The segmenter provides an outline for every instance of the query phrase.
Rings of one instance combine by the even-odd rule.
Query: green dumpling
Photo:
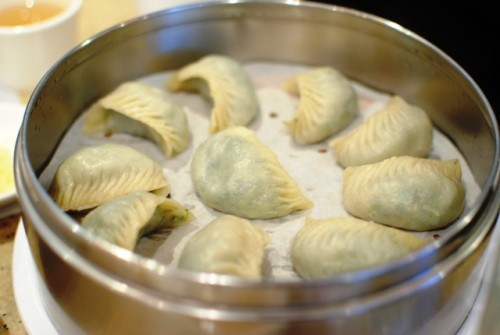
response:
[[[297,234],[292,244],[291,253],[291,260],[297,272],[304,278],[320,278],[364,269],[383,264],[423,247],[425,240],[404,231],[370,222],[348,217],[340,217],[338,218],[321,219],[317,220],[308,217],[304,226]]]
[[[49,189],[49,193],[57,204],[64,210],[82,210],[92,208],[111,200],[135,191],[141,191],[154,192],[160,195],[167,195],[169,191],[169,186],[164,176],[163,171],[160,165],[147,156],[128,146],[118,144],[108,143],[100,145],[85,147],[75,152],[64,160],[58,167]]]
[[[82,220],[82,226],[94,235],[118,246],[131,250],[135,247],[137,240],[143,235],[156,229],[168,227],[177,227],[191,221],[195,218],[189,211],[174,200],[146,192],[134,192],[113,200],[102,205],[88,213]]]
[[[165,156],[170,157],[183,151],[189,143],[190,135],[186,116],[182,108],[174,103],[163,90],[149,85],[137,82],[125,82],[93,105],[85,117],[83,131],[88,134],[115,132],[120,133],[125,133],[146,138],[158,144]]]
[[[297,184],[279,163],[274,153],[266,146],[258,140],[254,132],[244,127],[232,127],[211,136],[199,146],[194,154],[191,167],[192,180],[196,191],[203,203],[212,208],[222,212],[246,218],[257,219],[279,218],[292,212],[312,207],[312,203],[303,195]]]

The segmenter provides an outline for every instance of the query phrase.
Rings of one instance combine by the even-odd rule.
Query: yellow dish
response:
[[[10,150],[6,148],[0,147],[0,194],[4,193],[13,189],[15,185],[14,184],[13,165],[12,154]]]
[[[14,102],[10,103],[4,102],[0,102],[0,210],[10,205],[16,201],[16,193],[14,180],[13,161],[16,138],[24,115],[25,106]]]

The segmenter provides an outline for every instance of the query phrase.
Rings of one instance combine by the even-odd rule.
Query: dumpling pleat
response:
[[[194,154],[191,167],[192,179],[197,193],[204,204],[222,212],[247,218],[264,219],[281,217],[295,211],[309,208],[313,205],[302,193],[296,183],[280,164],[272,151],[258,140],[254,132],[244,127],[233,127],[213,135],[198,147]]]
[[[337,160],[343,167],[374,163],[395,156],[401,156],[405,155],[417,157],[427,156],[432,146],[432,123],[426,113],[418,107],[409,105],[401,98],[397,96],[391,99],[386,107],[370,117],[362,124],[346,135],[332,141],[329,145],[334,149]]]
[[[358,110],[356,93],[348,81],[338,72],[331,68],[319,68],[291,78],[284,83],[284,88],[291,93],[300,95],[300,100],[297,114],[293,120],[285,123],[292,134],[295,141],[302,144],[309,144],[318,142],[339,131],[349,124],[357,114]]]
[[[147,156],[127,146],[109,143],[101,145],[83,148],[71,155],[61,163],[57,170],[49,190],[49,192],[57,204],[64,210],[81,210],[91,208],[118,197],[134,191],[155,191],[159,194],[166,195],[169,189],[161,167]]]
[[[227,57],[218,55],[208,55],[197,61],[182,68],[173,75],[167,83],[167,89],[174,91],[199,91],[203,94],[209,94],[213,103],[210,131],[214,133],[232,126],[245,126],[253,120],[257,113],[258,105],[252,82],[240,64],[233,60]],[[209,92],[205,92],[207,85]]]
[[[259,227],[244,219],[229,215],[224,215],[206,225],[190,238],[188,242],[182,251],[178,265],[179,268],[195,271],[214,273],[237,276],[242,278],[251,279],[261,279],[261,269],[264,257],[264,249],[271,238]]]
[[[170,157],[184,150],[188,144],[190,136],[186,117],[182,108],[174,104],[163,91],[155,87],[136,82],[126,82],[96,103],[89,112],[85,120],[84,131],[88,133],[93,133],[111,131],[129,133],[133,135],[149,138],[159,145],[166,156]]]
[[[461,172],[458,160],[442,161],[404,156],[390,158],[378,163],[348,168],[344,171],[343,194],[343,201],[345,209],[354,216],[400,228],[420,231],[438,228],[448,224],[459,216],[463,209],[465,200],[465,190],[461,182]]]
[[[416,250],[425,245],[425,240],[402,231],[370,222],[348,217],[316,220],[307,217],[304,227],[298,232],[292,244],[291,255],[292,264],[303,278],[320,278],[343,273],[360,270],[383,264]]]
[[[95,235],[109,242],[129,250],[134,248],[139,237],[153,230],[168,227],[176,227],[189,222],[194,218],[190,212],[172,199],[168,199],[145,192],[134,192],[118,198],[117,198],[98,207],[87,214],[82,221],[82,226]]]

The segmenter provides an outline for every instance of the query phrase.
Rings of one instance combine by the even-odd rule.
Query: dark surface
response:
[[[320,2],[357,9],[395,22],[421,36],[436,46],[457,62],[472,78],[479,86],[489,101],[494,111],[500,110],[500,90],[496,82],[500,59],[495,50],[500,43],[498,36],[500,31],[495,23],[500,17],[493,7],[494,2],[478,1],[468,1],[461,4],[457,1],[427,1],[361,0],[355,1],[351,0],[325,1],[317,0]]]

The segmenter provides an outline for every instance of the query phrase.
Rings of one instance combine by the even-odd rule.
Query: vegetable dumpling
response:
[[[174,74],[167,83],[167,89],[174,91],[192,91],[199,92],[205,96],[210,95],[213,105],[210,131],[214,133],[232,126],[247,125],[257,115],[258,104],[253,85],[249,77],[240,64],[231,58],[219,55],[210,55],[204,57],[196,62],[187,65]]]
[[[82,226],[93,234],[114,244],[132,251],[138,239],[143,235],[156,229],[170,227],[174,228],[192,221],[194,217],[190,212],[174,200],[170,199],[146,192],[134,192],[127,195],[117,198],[94,209],[85,216],[82,221]]]
[[[147,156],[125,145],[108,143],[107,144],[85,147],[77,151],[64,160],[57,169],[49,190],[50,195],[63,210],[81,210],[95,207],[113,199],[135,191],[151,191],[159,195],[167,195],[169,191],[169,186],[163,174],[161,166]]]
[[[112,92],[93,105],[86,116],[83,127],[84,132],[90,134],[105,132],[127,133],[149,139],[158,144],[166,156],[170,157],[184,150],[189,142],[190,135],[186,116],[182,108],[173,103],[164,91],[146,84],[135,82],[125,82]]]
[[[430,230],[444,226],[458,217],[463,210],[465,198],[465,191],[461,181],[461,170],[458,160],[442,161],[405,156],[390,158],[382,162],[344,169],[343,177],[343,201],[345,209],[351,214],[357,217],[396,227],[418,231]]]
[[[193,183],[196,191],[204,204],[222,212],[252,219],[264,219],[282,217],[292,212],[312,207],[312,203],[302,194],[297,184],[283,168],[272,151],[258,140],[254,132],[244,127],[232,127],[211,136],[197,148],[193,157],[191,169]]]
[[[318,68],[291,78],[284,83],[284,89],[293,94],[300,95],[300,102],[299,109],[294,119],[286,123],[295,141],[301,144],[310,144],[318,142],[336,133],[348,125],[358,113],[357,95],[350,83],[342,74],[332,68],[326,67],[322,68]]]
[[[362,124],[346,135],[331,141],[330,146],[334,149],[336,158],[339,164],[345,167],[375,163],[394,156],[405,156],[424,157],[428,155],[432,145],[432,124],[430,119],[424,111],[417,106],[409,105],[399,96],[392,97],[386,107],[370,117]]]
[[[343,273],[360,270],[383,264],[421,248],[425,244],[425,240],[412,234],[389,227],[370,222],[348,217],[315,220],[306,217],[306,223],[293,240],[291,251],[291,260],[297,272],[304,278],[320,278]]]
[[[213,221],[201,229],[192,236],[187,243],[182,252],[179,260],[178,267],[189,270],[237,276],[248,279],[261,279],[261,268],[264,257],[264,249],[271,238],[259,227],[244,219],[229,215],[225,215]]]

